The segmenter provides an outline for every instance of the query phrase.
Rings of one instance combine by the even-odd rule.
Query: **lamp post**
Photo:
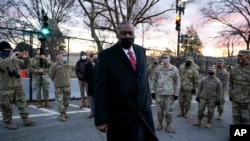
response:
[[[176,0],[176,14],[177,12],[176,21],[176,31],[178,32],[177,39],[177,57],[179,56],[180,48],[180,44],[179,46],[180,42],[180,38],[181,24],[181,14],[185,15],[184,14],[184,12],[187,0]]]

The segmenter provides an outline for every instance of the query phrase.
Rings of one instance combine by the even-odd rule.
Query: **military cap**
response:
[[[212,66],[208,68],[208,71],[211,71],[209,72],[213,71],[214,72],[215,71],[215,67]]]
[[[161,57],[164,58],[169,58],[170,57],[167,53],[163,53]]]
[[[9,43],[5,41],[1,41],[3,42],[0,42],[0,51],[4,50],[5,49],[12,49]]]
[[[189,56],[187,58],[186,56],[186,61],[193,61],[193,57]]]
[[[81,51],[80,54],[81,56],[86,55],[87,55],[87,53],[83,51]]]
[[[154,57],[153,60],[157,60],[158,62],[158,58],[156,57]]]
[[[238,55],[250,55],[250,51],[248,50],[240,50],[238,53]]]
[[[57,55],[66,55],[66,51],[62,50],[59,50],[57,53]]]
[[[222,59],[220,59],[216,62],[219,63],[224,63],[224,60]]]

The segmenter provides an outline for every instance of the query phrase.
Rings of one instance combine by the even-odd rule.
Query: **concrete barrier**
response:
[[[26,99],[29,100],[36,100],[36,97],[35,90],[32,90],[32,99],[30,99],[30,79],[28,78],[23,78],[23,87],[25,94]],[[76,78],[71,78],[71,98],[81,98],[80,94],[80,90],[78,82],[78,79]],[[54,87],[54,83],[51,80],[50,78],[49,98],[50,100],[54,100],[55,98],[54,89],[55,91]]]

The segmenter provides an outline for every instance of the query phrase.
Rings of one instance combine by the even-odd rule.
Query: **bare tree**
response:
[[[241,40],[245,42],[246,44],[246,49],[249,50],[250,34],[250,1],[248,0],[211,0],[211,1],[207,3],[207,5],[200,10],[205,18],[207,22],[219,22],[223,24],[228,27],[229,27],[229,30],[223,30],[224,34],[228,35],[232,35],[241,37]],[[226,39],[229,36],[225,36]],[[234,19],[238,18],[237,19],[237,20]]]
[[[23,30],[27,29],[35,31],[39,31],[41,26],[41,20],[42,16],[41,11],[43,8],[49,18],[49,28],[51,28],[51,35],[46,38],[48,38],[47,43],[51,57],[54,61],[55,55],[55,51],[57,47],[64,43],[64,39],[62,37],[62,33],[59,28],[59,25],[69,23],[69,19],[78,12],[77,9],[79,5],[77,6],[74,0],[45,0],[3,0],[0,4],[6,7],[0,7],[0,10],[3,14],[3,18],[0,19],[1,26],[4,26],[6,30],[2,30],[0,31],[0,35],[6,39],[16,44],[21,41],[24,41],[24,37],[19,34],[14,30],[7,30],[8,29],[19,29]],[[38,39],[39,37],[39,32],[35,32]]]
[[[151,18],[156,17],[165,13],[168,11],[174,10],[173,5],[170,5],[168,9],[162,10],[156,10],[154,9],[157,9],[157,4],[158,4],[160,0],[146,0],[142,1],[136,0],[85,0],[78,0],[84,12],[84,15],[88,16],[87,17],[88,21],[85,21],[85,24],[90,28],[91,32],[91,36],[95,41],[98,47],[98,51],[104,50],[103,49],[103,48],[99,37],[96,32],[96,30],[100,30],[108,32],[115,34],[117,34],[117,24],[121,22],[122,21],[131,21],[131,22],[135,27],[140,24],[145,23],[152,23]],[[151,12],[153,8],[155,12]]]
[[[234,55],[234,51],[235,45],[241,45],[242,43],[240,39],[240,36],[228,35],[227,32],[225,34],[222,30],[222,32],[219,32],[219,36],[218,36],[214,38],[217,42],[217,47],[226,47],[227,51],[227,56],[229,57]]]

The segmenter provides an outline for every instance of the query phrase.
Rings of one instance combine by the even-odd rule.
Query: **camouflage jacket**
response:
[[[51,79],[54,83],[55,88],[68,87],[69,87],[71,83],[70,78],[71,71],[71,67],[68,63],[64,64],[62,64],[57,61],[55,62],[54,62],[51,66],[49,70],[49,75]]]
[[[30,64],[29,70],[32,74],[33,77],[40,77],[40,72],[39,74],[38,70],[41,69],[40,64],[40,58],[38,57],[34,57],[36,58],[32,58]],[[50,67],[52,63],[48,58],[44,58],[46,59],[43,59],[43,65],[42,69],[43,67],[45,71],[41,74],[44,76],[49,77],[48,74],[49,67]]]
[[[160,66],[157,66],[154,72],[152,80],[152,85],[151,92],[156,94],[163,95],[174,95],[178,96],[179,95],[180,87],[180,79],[178,70],[175,66],[171,65],[169,67],[165,67],[162,65],[158,65]]]
[[[196,94],[198,95],[196,96],[204,99],[210,99],[215,98],[220,101],[222,101],[222,85],[220,80],[215,76],[208,76],[202,80],[201,81],[200,83]]]
[[[21,69],[26,69],[29,65],[30,58],[16,59],[6,58],[4,59],[0,57],[0,90],[6,90],[15,88],[19,87],[23,87],[22,86]],[[14,72],[12,74],[15,72],[17,72],[13,75],[10,75],[10,72]]]
[[[155,68],[159,65],[157,64],[158,65],[150,64],[147,69],[148,73],[148,80],[151,81],[153,77],[153,75]]]
[[[229,78],[229,95],[232,99],[233,101],[245,103],[249,103],[250,101],[250,65],[244,66],[237,65],[230,73]]]
[[[221,81],[223,90],[228,90],[228,85],[229,77],[229,73],[224,69],[216,69],[216,74],[215,74],[217,78]]]
[[[196,67],[192,65],[190,67],[186,67],[186,66],[182,64],[179,68],[179,72],[181,84],[181,91],[190,91],[190,93],[192,89],[197,89],[197,88],[199,84],[200,78],[199,80],[199,75],[198,71]]]

